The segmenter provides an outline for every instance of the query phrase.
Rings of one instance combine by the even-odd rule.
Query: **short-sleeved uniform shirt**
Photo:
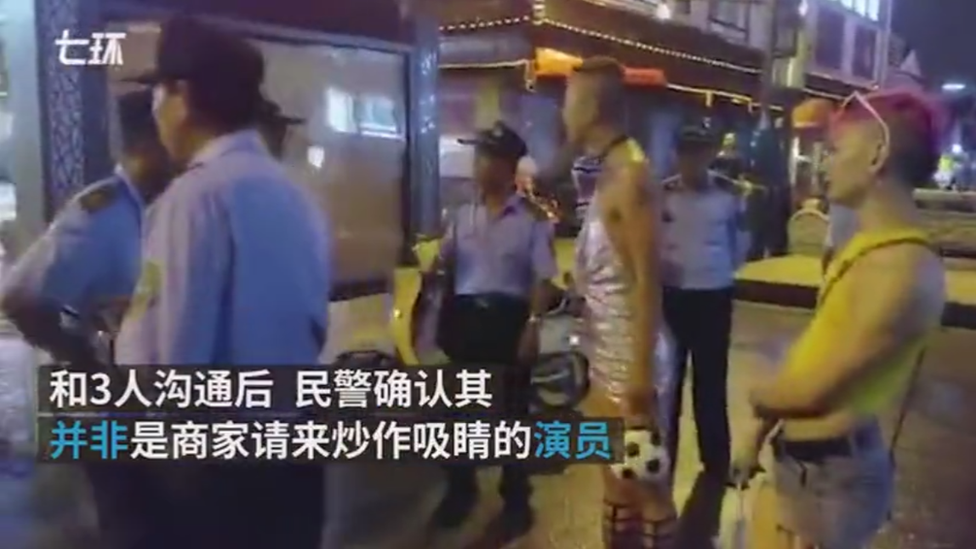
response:
[[[120,299],[128,298],[134,290],[139,273],[140,257],[140,229],[144,206],[143,199],[122,170],[117,168],[115,175],[88,187],[66,204],[45,232],[16,262],[3,276],[2,293],[15,293],[62,308],[67,307],[84,316],[93,315]]]
[[[664,181],[664,206],[662,210],[664,234],[663,262],[674,267],[665,278],[665,286],[691,290],[708,290],[728,288],[734,284],[735,273],[742,263],[748,247],[748,233],[745,227],[745,202],[734,182],[714,172],[709,172],[710,184],[704,189],[689,189],[681,185],[680,177],[673,177]]]
[[[483,203],[476,202],[460,206],[448,228],[441,249],[441,255],[456,253],[455,294],[462,295],[500,294],[523,299],[528,298],[535,282],[552,278],[557,274],[554,246],[554,230],[551,223],[520,195],[514,193],[506,202],[499,214],[493,217]]]
[[[137,290],[116,342],[116,360],[121,364],[264,365],[315,364],[323,347],[331,285],[331,244],[324,214],[308,191],[290,178],[282,165],[270,156],[256,131],[245,131],[221,136],[206,147],[147,213],[141,273]]]

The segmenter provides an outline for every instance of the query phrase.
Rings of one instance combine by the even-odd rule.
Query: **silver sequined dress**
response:
[[[632,321],[629,301],[630,283],[615,249],[614,249],[598,211],[599,192],[594,191],[590,197],[576,244],[576,290],[585,300],[584,314],[579,328],[580,344],[590,363],[590,376],[597,390],[603,390],[612,401],[619,402],[625,389],[630,369],[634,367]],[[660,426],[667,432],[671,431],[666,423],[671,415],[671,406],[674,401],[675,362],[673,341],[666,329],[656,335],[655,384],[658,390],[660,409],[657,416]]]

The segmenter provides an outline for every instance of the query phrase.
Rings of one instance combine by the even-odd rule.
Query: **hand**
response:
[[[629,384],[625,392],[622,404],[625,424],[627,428],[635,428],[658,429],[658,394],[655,386],[649,382],[638,382]]]
[[[754,416],[761,420],[776,418],[770,414],[769,408],[765,404],[766,401],[764,395],[768,389],[769,383],[759,383],[750,390],[748,396],[748,401]]]
[[[752,479],[763,470],[759,463],[759,445],[750,441],[750,444],[738,449],[734,455],[730,465],[729,482],[735,487],[739,489],[743,489],[747,488]]]
[[[519,343],[517,357],[520,363],[525,364],[530,364],[534,362],[538,359],[540,346],[539,323],[535,321],[529,321],[523,330]]]
[[[566,303],[564,313],[573,318],[578,318],[582,317],[585,305],[585,299],[573,292],[568,292],[564,298]]]

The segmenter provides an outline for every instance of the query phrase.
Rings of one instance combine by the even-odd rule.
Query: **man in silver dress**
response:
[[[576,269],[577,290],[585,300],[582,345],[590,363],[593,390],[583,409],[589,415],[623,418],[628,428],[649,430],[653,441],[662,445],[667,436],[668,401],[672,396],[673,360],[669,360],[661,307],[661,281],[659,276],[661,200],[648,160],[638,144],[621,130],[623,124],[624,86],[623,69],[613,58],[592,58],[583,62],[568,81],[563,114],[569,145],[585,153],[581,166],[593,189],[578,239]],[[669,482],[651,484],[617,478],[609,469],[604,470],[605,499],[604,542],[606,547],[673,548],[676,514]]]

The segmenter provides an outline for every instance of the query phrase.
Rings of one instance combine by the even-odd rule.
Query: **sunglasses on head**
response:
[[[907,115],[911,120],[915,130],[925,134],[934,141],[938,139],[941,134],[944,122],[943,114],[937,106],[927,101],[925,97],[912,90],[900,90],[876,91],[866,95],[861,93],[854,93],[843,102],[835,115],[835,121],[843,118],[846,112],[859,109],[880,125],[885,145],[890,145],[891,129],[889,125],[881,114],[879,108]]]
[[[835,120],[843,118],[844,114],[853,109],[859,108],[868,114],[871,119],[878,123],[881,129],[883,143],[886,148],[890,145],[890,129],[887,123],[872,103],[869,97],[859,92],[854,92],[842,102],[837,112]],[[879,97],[876,93],[870,97]]]

